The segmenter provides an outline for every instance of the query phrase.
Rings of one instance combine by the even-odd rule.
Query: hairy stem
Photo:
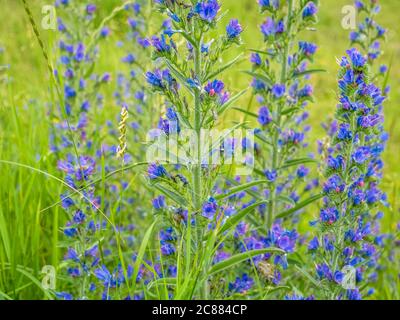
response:
[[[291,45],[291,21],[293,8],[293,4],[294,0],[288,0],[288,26],[287,33],[288,39],[285,44],[282,61],[282,66],[280,78],[280,84],[285,84],[287,77],[287,70],[289,50]],[[284,102],[280,102],[278,106],[276,114],[276,128],[274,133],[272,145],[273,145],[272,156],[272,170],[278,170],[279,150],[279,134],[280,128],[282,124],[282,109]],[[268,205],[268,213],[266,216],[266,225],[268,231],[271,227],[273,222],[273,219],[276,214],[276,185],[272,182],[271,187],[270,201]]]

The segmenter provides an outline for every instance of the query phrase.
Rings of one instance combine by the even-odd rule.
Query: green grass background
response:
[[[46,114],[46,101],[51,101],[48,88],[49,82],[46,64],[22,6],[22,2],[18,0],[0,0],[0,47],[5,49],[0,56],[0,65],[9,67],[0,71],[0,79],[9,78],[8,84],[0,80],[0,159],[26,164],[58,176],[54,161],[48,150],[49,120]],[[36,278],[43,264],[57,264],[63,252],[56,246],[62,237],[58,228],[65,220],[64,213],[56,207],[41,214],[40,210],[58,200],[61,189],[60,183],[31,170],[0,163],[0,298],[25,297],[45,297]],[[315,85],[315,102],[309,108],[312,129],[311,140],[315,141],[325,134],[319,124],[335,111],[336,103],[336,86],[337,58],[341,57],[349,46],[348,35],[350,30],[344,30],[341,25],[343,6],[350,4],[351,0],[321,0],[318,32],[304,32],[304,39],[312,40],[319,45],[315,67],[327,69],[327,73],[315,75],[312,80]],[[385,178],[383,183],[392,205],[384,220],[385,228],[392,229],[399,220],[397,194],[400,172],[400,126],[397,122],[400,106],[400,58],[399,19],[400,2],[396,0],[381,0],[382,11],[377,20],[383,26],[389,29],[388,38],[384,46],[384,55],[379,62],[392,65],[389,83],[392,88],[390,98],[385,105],[386,128],[391,136],[385,154]],[[244,49],[261,47],[262,41],[258,27],[264,18],[259,14],[256,0],[223,0],[223,9],[228,11],[225,21],[236,16],[245,28],[242,47],[232,49],[229,55],[234,56]],[[113,35],[101,49],[103,53],[97,66],[98,70],[114,71],[120,63],[120,54],[115,48],[115,40],[123,34],[124,30],[113,29]],[[225,74],[225,80],[232,92],[249,86],[250,79],[240,71],[249,67],[247,60],[237,68]],[[120,110],[113,102],[111,85],[101,118],[114,121]],[[99,15],[104,17],[122,1],[109,0],[101,2]],[[42,6],[51,1],[29,1],[36,21],[40,23]],[[54,32],[41,30],[45,42],[49,48],[54,38]],[[234,119],[236,115],[231,112],[226,118]],[[253,111],[259,107],[254,103]],[[315,151],[315,143],[310,144]]]

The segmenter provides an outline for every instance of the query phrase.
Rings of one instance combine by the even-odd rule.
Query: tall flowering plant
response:
[[[60,201],[63,208],[68,215],[68,220],[63,230],[65,237],[66,254],[60,266],[70,277],[61,288],[68,288],[68,282],[79,283],[79,290],[72,290],[57,292],[59,298],[68,299],[75,298],[84,299],[95,296],[97,291],[95,279],[101,277],[108,285],[107,290],[102,292],[104,298],[109,298],[108,292],[127,277],[129,267],[120,259],[120,265],[114,270],[115,276],[109,271],[109,279],[105,280],[105,260],[111,256],[110,248],[117,247],[121,255],[121,242],[130,240],[122,238],[121,234],[132,226],[117,226],[114,215],[118,211],[107,196],[118,190],[115,185],[105,183],[106,178],[115,173],[113,162],[118,150],[117,146],[109,147],[104,143],[102,136],[102,127],[99,120],[103,103],[102,87],[111,81],[111,74],[107,72],[100,75],[96,74],[95,65],[99,57],[99,42],[110,35],[110,28],[104,24],[125,8],[125,5],[115,8],[110,16],[98,25],[96,18],[99,4],[91,2],[57,1],[56,2],[60,18],[58,20],[60,59],[56,74],[57,83],[63,88],[62,100],[59,107],[59,112],[53,115],[57,120],[53,134],[52,150],[58,155],[58,169],[65,174],[65,181],[69,188],[67,192],[63,193]],[[102,181],[102,187],[97,190],[96,184]],[[128,184],[121,181],[123,188]],[[135,5],[131,2],[128,7]]]
[[[364,12],[368,16],[360,23],[357,31],[351,32],[350,37],[352,45],[359,45],[364,53],[364,57],[355,49],[348,51],[351,59],[359,59],[358,64],[363,66],[364,70],[361,78],[368,78],[366,83],[359,82],[358,84],[372,88],[372,84],[382,86],[382,93],[378,90],[372,96],[382,95],[381,99],[370,114],[364,111],[358,118],[356,134],[350,129],[349,143],[357,150],[357,143],[361,143],[364,150],[374,150],[364,159],[368,168],[366,173],[358,173],[361,184],[357,187],[349,187],[347,197],[359,197],[354,203],[365,208],[356,209],[326,208],[328,202],[325,198],[319,221],[323,223],[333,224],[339,217],[342,225],[346,225],[344,216],[359,214],[359,221],[358,236],[353,237],[349,235],[352,231],[348,230],[343,243],[352,243],[346,241],[350,239],[360,247],[369,248],[369,252],[363,255],[361,250],[356,253],[352,253],[357,245],[347,247],[343,253],[347,258],[338,253],[340,269],[331,271],[332,266],[329,262],[333,251],[342,250],[335,245],[340,241],[336,237],[343,237],[343,234],[332,235],[328,228],[319,228],[318,236],[311,239],[308,244],[308,249],[314,258],[317,252],[320,258],[317,267],[317,276],[323,282],[328,281],[335,282],[334,289],[328,286],[324,288],[325,294],[318,296],[325,298],[343,298],[358,299],[362,296],[357,286],[372,285],[377,280],[378,272],[381,268],[379,260],[385,245],[385,239],[393,236],[381,233],[380,224],[383,214],[376,203],[386,204],[386,196],[380,189],[379,183],[383,176],[383,162],[381,158],[388,138],[383,127],[384,113],[380,104],[389,91],[387,84],[388,68],[384,65],[380,66],[378,71],[374,72],[374,65],[381,53],[381,46],[380,41],[385,38],[386,30],[377,24],[374,19],[380,8],[377,1],[362,2],[355,0],[355,5],[361,17]],[[344,128],[349,128],[349,120],[346,125],[337,115],[328,127],[324,125],[329,137],[324,141],[319,141],[319,151],[326,162],[321,166],[326,175],[332,173],[331,169],[342,171],[351,165],[344,163],[349,156],[344,156],[344,150],[343,143],[339,143],[338,137],[343,133]],[[341,94],[340,102],[344,101],[346,93],[343,79],[339,79]],[[323,191],[328,193],[329,185],[337,176],[328,179]],[[375,290],[369,286],[369,290],[364,292],[363,296],[371,295]],[[346,182],[340,186],[346,193],[346,185],[354,182]],[[370,187],[365,187],[365,179],[371,180]],[[372,131],[360,133],[367,128]],[[362,232],[362,222],[366,227]],[[347,222],[347,227],[350,228],[351,223]],[[347,250],[353,250],[350,255]],[[382,78],[384,83],[379,84]],[[325,255],[330,258],[323,259]],[[333,220],[330,221],[329,214]]]
[[[232,257],[217,249],[222,248],[224,240],[245,215],[256,206],[238,210],[222,205],[224,199],[251,186],[249,185],[220,193],[214,188],[221,169],[220,164],[210,164],[206,159],[210,154],[221,153],[227,154],[238,143],[223,137],[209,148],[203,145],[203,133],[214,128],[220,116],[239,98],[242,92],[231,97],[226,90],[224,82],[218,79],[222,72],[235,64],[237,58],[224,65],[218,65],[224,53],[235,44],[239,44],[242,27],[236,19],[231,20],[226,27],[226,33],[213,40],[209,35],[219,21],[220,3],[214,0],[180,2],[172,0],[157,0],[158,8],[171,19],[172,27],[161,35],[152,37],[151,42],[154,49],[154,58],[166,65],[164,69],[157,68],[146,73],[147,81],[154,91],[163,95],[167,101],[165,117],[161,122],[162,135],[169,138],[183,135],[184,130],[191,130],[194,141],[186,155],[191,160],[177,166],[168,167],[156,162],[152,163],[148,169],[148,176],[153,186],[163,194],[153,202],[163,225],[173,227],[160,233],[160,243],[162,256],[177,266],[177,272],[173,280],[175,284],[174,298],[191,298],[195,296],[207,298],[225,290],[224,286],[216,286],[214,281],[209,281],[213,276],[228,267],[255,256],[273,252],[278,249],[271,248],[256,250],[250,250]],[[234,292],[243,292],[251,288],[252,280],[246,275],[230,285],[228,289]]]
[[[260,28],[266,46],[266,50],[255,50],[251,56],[252,70],[248,72],[253,78],[252,86],[258,102],[262,105],[258,111],[257,119],[260,127],[256,132],[256,136],[260,145],[258,149],[260,154],[256,161],[256,172],[265,177],[269,182],[266,192],[268,203],[263,211],[265,228],[269,229],[275,220],[292,214],[318,198],[318,196],[304,197],[315,185],[316,181],[308,183],[304,183],[310,171],[306,164],[314,161],[309,155],[305,154],[304,149],[307,145],[305,137],[310,128],[305,123],[308,117],[307,106],[313,99],[313,86],[308,82],[310,75],[321,70],[317,69],[312,69],[308,66],[317,51],[317,46],[310,42],[298,40],[298,35],[301,31],[312,28],[317,21],[318,1],[298,1],[258,0],[261,11],[268,14],[266,20],[261,24]]]
[[[382,43],[385,39],[388,31],[376,21],[376,17],[381,11],[381,7],[379,1],[375,0],[365,1],[356,0],[354,4],[357,10],[360,22],[357,30],[350,33],[350,39],[352,44],[359,46],[366,56],[371,67],[371,76],[374,82],[382,88],[383,95],[389,98],[390,88],[389,83],[390,66],[378,62],[384,53]],[[379,257],[378,264],[375,276],[376,280],[386,278],[388,274],[388,269],[385,264],[385,260],[396,264],[398,253],[398,248],[399,228],[393,223],[390,230],[393,233],[383,233],[383,224],[381,219],[374,222],[373,233],[375,238],[375,242],[379,249]],[[373,143],[379,144],[385,149],[388,136],[383,127],[380,128],[381,133]],[[398,277],[398,273],[392,275],[388,283],[385,283],[381,286],[392,287]],[[383,166],[383,158],[378,156],[375,161],[381,166]],[[387,205],[389,210],[384,210],[378,214],[382,218],[384,213],[394,209]],[[374,291],[381,291],[378,286],[374,284]],[[383,110],[380,110],[381,117],[385,116]]]
[[[326,158],[325,181],[323,185],[324,201],[317,223],[320,231],[318,236],[312,239],[309,244],[309,250],[317,257],[316,271],[320,284],[317,297],[329,299],[360,299],[363,295],[367,295],[368,286],[375,276],[374,272],[377,265],[379,238],[373,238],[374,223],[381,218],[381,213],[376,213],[380,203],[385,203],[386,196],[379,188],[379,182],[382,176],[382,162],[380,158],[383,148],[381,141],[383,118],[381,112],[385,98],[379,88],[371,82],[370,69],[367,58],[355,49],[347,50],[347,56],[341,58],[338,84],[339,88],[339,102],[335,117],[338,122],[338,129],[331,140],[331,151]]]

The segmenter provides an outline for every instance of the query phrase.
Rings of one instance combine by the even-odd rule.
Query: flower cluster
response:
[[[309,116],[305,108],[312,99],[313,87],[306,82],[313,70],[308,68],[308,62],[312,61],[318,47],[313,43],[297,40],[296,38],[300,31],[314,24],[316,20],[317,7],[314,2],[295,4],[292,0],[285,3],[278,1],[258,1],[262,11],[267,11],[269,15],[260,28],[268,49],[263,53],[259,51],[251,54],[252,70],[248,72],[253,78],[252,86],[258,101],[261,105],[258,112],[258,122],[261,128],[255,132],[261,143],[265,142],[262,147],[263,151],[260,157],[266,167],[260,169],[270,183],[269,202],[264,217],[267,227],[271,226],[275,218],[278,214],[295,206],[300,199],[295,190],[302,186],[309,172],[304,164],[313,160],[308,155],[301,157],[302,149],[306,146],[305,135],[310,128],[304,123]],[[285,201],[279,201],[285,197],[292,198],[292,205]],[[311,187],[307,185],[304,191],[310,191]]]
[[[337,108],[336,117],[338,128],[332,138],[330,152],[326,159],[326,168],[325,173],[327,178],[323,186],[323,190],[325,197],[318,221],[320,232],[318,236],[310,241],[308,249],[319,257],[316,269],[318,278],[322,280],[321,296],[325,298],[339,298],[358,299],[370,292],[362,292],[361,288],[367,287],[376,277],[377,261],[379,254],[379,246],[382,246],[382,238],[377,234],[379,223],[382,213],[377,212],[380,204],[385,204],[386,196],[379,188],[379,182],[382,176],[382,166],[381,154],[384,149],[382,106],[385,99],[380,89],[371,82],[369,74],[369,67],[367,58],[354,48],[347,51],[347,56],[341,58],[338,84],[339,88],[339,103]],[[346,270],[354,271],[354,282],[349,285],[344,283]]]

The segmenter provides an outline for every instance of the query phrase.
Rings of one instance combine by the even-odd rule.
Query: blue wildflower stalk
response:
[[[79,292],[63,293],[59,298],[87,298],[90,291],[89,280],[93,275],[95,269],[104,256],[101,239],[103,231],[108,224],[114,225],[103,210],[106,206],[104,197],[100,198],[95,191],[95,176],[98,170],[98,164],[92,138],[95,137],[100,127],[90,123],[89,119],[98,118],[98,109],[102,107],[101,87],[111,81],[111,75],[107,72],[101,75],[95,74],[93,66],[99,55],[98,42],[109,35],[110,30],[104,26],[100,29],[94,22],[98,6],[90,2],[77,4],[67,1],[56,1],[56,5],[59,9],[58,29],[61,37],[59,42],[60,58],[55,77],[64,88],[63,101],[56,126],[57,130],[53,137],[52,150],[59,156],[58,167],[65,175],[65,181],[74,192],[61,194],[62,208],[69,214],[69,219],[63,230],[69,247],[65,259],[65,264],[68,274],[74,279],[79,279],[80,288]],[[66,135],[66,131],[73,134]]]
[[[358,12],[359,25],[357,30],[350,33],[350,40],[352,44],[360,47],[368,59],[368,63],[371,67],[372,81],[382,88],[383,95],[388,97],[390,92],[390,85],[388,84],[390,67],[385,64],[379,64],[379,60],[383,54],[382,42],[386,40],[387,30],[377,23],[376,16],[380,13],[381,8],[378,0],[374,0],[364,1],[356,0],[354,4]],[[387,275],[387,270],[385,267],[386,260],[394,261],[396,246],[396,239],[398,239],[398,230],[394,229],[392,233],[381,234],[381,220],[383,216],[383,212],[378,212],[379,219],[376,218],[373,229],[374,241],[379,251],[376,271],[373,275],[376,282],[378,275]],[[381,145],[381,149],[385,149],[388,138],[388,134],[384,131],[383,122],[379,128],[381,133],[375,140],[369,142]],[[375,162],[377,166],[383,167],[383,160],[381,156],[377,156]],[[378,111],[381,117],[384,117],[383,109]],[[371,288],[369,294],[372,294],[374,289]]]
[[[178,275],[178,280],[193,281],[186,291],[176,293],[178,298],[190,298],[202,286],[200,295],[204,298],[208,297],[209,291],[206,278],[211,258],[209,256],[214,242],[206,243],[205,235],[211,222],[215,220],[218,207],[215,199],[210,197],[219,169],[203,163],[204,151],[202,145],[201,133],[203,129],[212,129],[217,119],[237,97],[230,98],[224,83],[216,78],[225,68],[218,69],[219,59],[232,45],[240,43],[241,26],[237,20],[231,20],[226,29],[226,33],[214,41],[207,42],[207,36],[217,23],[221,4],[216,0],[193,1],[184,4],[178,1],[157,0],[158,8],[171,19],[171,27],[159,36],[153,36],[151,41],[154,49],[154,58],[164,63],[167,68],[146,72],[146,78],[153,91],[165,96],[167,107],[166,113],[167,119],[162,120],[161,127],[167,137],[179,135],[182,129],[192,129],[197,140],[191,153],[193,163],[169,169],[155,162],[149,166],[148,175],[155,188],[163,192],[166,198],[174,203],[172,220],[170,214],[172,207],[164,204],[164,199],[156,199],[153,204],[169,223],[173,225],[178,239],[183,239],[184,243],[179,246],[180,256],[185,256],[185,266],[178,268],[182,274]],[[163,254],[171,257],[176,253],[169,242],[162,238],[160,247]],[[176,37],[185,41],[185,47],[177,44]],[[195,260],[199,268],[192,268]],[[233,65],[235,61],[227,66]]]
[[[258,121],[262,128],[256,132],[261,142],[265,142],[269,153],[264,157],[260,157],[259,161],[263,167],[257,171],[263,174],[269,182],[269,202],[264,216],[266,229],[270,229],[278,215],[295,206],[300,200],[300,195],[296,193],[310,171],[304,164],[313,160],[308,157],[299,159],[301,149],[307,145],[304,140],[309,127],[303,124],[309,115],[304,109],[312,99],[312,86],[307,82],[309,75],[320,70],[310,70],[307,65],[311,61],[318,48],[315,44],[303,41],[296,42],[298,35],[302,30],[312,27],[317,21],[317,1],[298,1],[258,0],[262,12],[267,12],[268,16],[261,26],[261,31],[268,49],[264,51],[257,51],[252,54],[251,59],[253,67],[248,73],[254,77],[252,84],[255,94],[262,105],[258,113]],[[291,199],[293,204],[288,206],[288,202],[283,199]],[[313,186],[309,185],[304,191],[309,192]]]
[[[382,174],[382,163],[380,156],[383,150],[383,145],[381,141],[383,119],[382,114],[382,104],[385,99],[380,89],[371,82],[370,69],[367,58],[355,49],[347,50],[347,55],[340,60],[339,82],[339,102],[335,117],[338,122],[338,129],[331,140],[331,153],[327,155],[325,172],[326,180],[323,186],[323,191],[325,196],[318,223],[319,227],[319,235],[312,240],[309,245],[309,250],[315,254],[317,258],[316,272],[321,285],[318,291],[318,298],[333,299],[359,299],[368,292],[363,292],[373,279],[379,254],[374,241],[373,233],[374,225],[381,215],[375,213],[381,203],[385,204],[386,196],[378,187]]]

